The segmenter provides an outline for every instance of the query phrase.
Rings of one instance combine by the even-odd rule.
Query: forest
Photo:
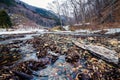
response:
[[[50,9],[55,11],[59,16],[60,18],[60,15],[64,15],[66,18],[66,24],[75,24],[84,23],[82,24],[87,23],[100,24],[114,22],[120,22],[120,19],[118,18],[120,15],[120,1],[118,0],[66,0],[65,2],[65,0],[61,2],[61,0],[54,0],[51,4],[50,2],[48,7],[50,8]]]

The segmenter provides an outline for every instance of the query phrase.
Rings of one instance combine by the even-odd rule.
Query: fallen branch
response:
[[[80,43],[76,41],[72,41],[75,45],[83,49],[88,51],[93,55],[97,57],[110,63],[117,64],[117,66],[119,62],[117,54],[114,50],[110,50],[106,48],[101,46],[91,45],[87,45]]]

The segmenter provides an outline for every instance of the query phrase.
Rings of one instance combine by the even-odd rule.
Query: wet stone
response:
[[[38,58],[41,58],[46,57],[47,53],[47,51],[45,50],[41,51],[36,53],[36,54]]]
[[[71,63],[75,62],[79,62],[78,61],[80,57],[78,52],[76,51],[71,51],[71,50],[66,53],[69,55],[67,55],[65,59],[66,59],[66,61]]]
[[[21,55],[20,55],[18,50],[16,49],[14,49],[9,46],[4,45],[0,45],[0,65],[2,66],[6,65],[10,65],[13,64],[13,63],[21,58]]]
[[[52,64],[55,63],[58,58],[58,56],[52,56],[51,62]]]

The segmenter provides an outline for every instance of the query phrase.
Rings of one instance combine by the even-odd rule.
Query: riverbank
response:
[[[41,33],[37,32],[39,33],[30,33],[18,34],[13,37],[10,37],[14,34],[8,35],[4,35],[3,40],[0,41],[1,61],[0,77],[2,80],[7,79],[16,79],[20,80],[25,79],[31,80],[29,79],[38,80],[47,80],[51,79],[56,80],[56,79],[63,80],[63,79],[68,80],[90,79],[94,80],[99,79],[106,79],[104,80],[110,79],[117,80],[115,79],[120,79],[120,69],[117,67],[108,63],[101,59],[94,56],[89,52],[80,48],[73,44],[73,40],[77,41],[84,44],[89,44],[102,46],[107,48],[111,50],[114,50],[118,53],[115,55],[118,55],[120,51],[120,35],[116,35],[116,36],[113,40],[112,35],[106,36],[108,37],[102,36],[90,36],[82,35],[77,33],[77,36],[75,33],[69,34],[68,33],[52,32]],[[3,54],[7,54],[8,56],[7,57]],[[1,42],[4,41],[4,43]],[[13,53],[15,54],[10,54]]]

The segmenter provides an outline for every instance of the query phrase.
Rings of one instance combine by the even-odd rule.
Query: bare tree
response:
[[[100,23],[104,23],[106,21],[114,21],[114,15],[113,17],[114,7],[116,2],[120,0],[65,0],[61,5],[59,1],[60,0],[55,0],[52,5],[56,6],[56,8],[52,6],[52,8],[54,8],[59,16],[61,24],[62,24],[62,19],[61,21],[60,14],[63,13],[61,14],[68,18],[71,16],[74,16],[70,18],[73,18],[75,21],[74,25],[76,22],[77,24],[79,23],[83,23],[83,24],[87,22],[91,22],[91,23],[95,22]],[[74,14],[72,14],[69,13],[73,13]],[[69,15],[67,14],[71,14],[70,15]]]
[[[73,9],[73,14],[75,18],[77,25],[79,23],[79,19],[78,14],[79,16],[78,12],[79,14],[78,8],[78,4],[77,6],[76,0],[70,0],[71,5]]]
[[[62,23],[61,14],[61,10],[60,1],[58,0],[54,0],[53,2],[48,4],[50,6],[48,8],[55,12],[55,14],[56,12],[59,18],[60,26],[64,25]]]
[[[64,1],[61,5],[62,15],[64,15],[66,19],[65,25],[68,25],[72,23],[70,17],[71,15],[72,17],[71,10],[71,4],[70,6],[69,1]]]

